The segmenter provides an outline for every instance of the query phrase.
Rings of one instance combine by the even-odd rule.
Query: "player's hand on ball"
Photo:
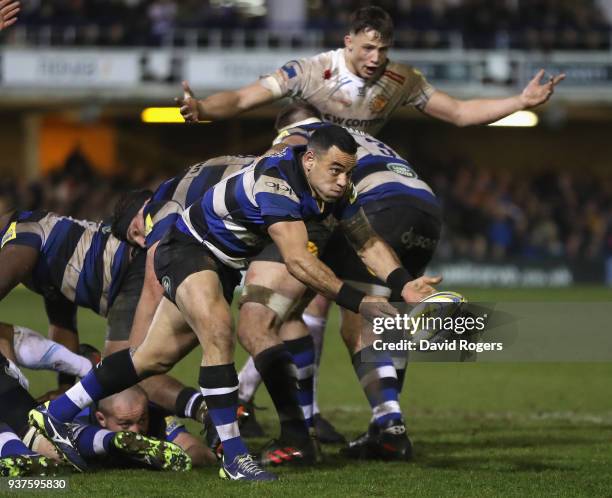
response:
[[[520,96],[521,102],[526,109],[534,107],[544,103],[550,98],[554,91],[554,87],[565,78],[566,74],[562,74],[555,76],[550,76],[549,80],[541,85],[540,80],[545,74],[544,69],[541,69],[527,85],[523,90]]]
[[[398,314],[398,310],[388,302],[386,298],[378,296],[366,296],[362,301],[360,305],[359,311],[363,318],[370,322],[377,317],[392,317]]]
[[[422,276],[405,284],[405,285],[402,291],[402,298],[407,303],[416,303],[437,291],[433,286],[439,284],[442,280],[441,276],[430,277],[426,276]]]
[[[175,98],[175,101],[180,108],[180,112],[186,123],[197,123],[199,120],[199,109],[198,100],[194,96],[193,92],[186,81],[182,81],[183,95],[181,98]]]

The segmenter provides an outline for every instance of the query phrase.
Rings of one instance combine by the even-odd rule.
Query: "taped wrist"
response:
[[[359,308],[362,300],[365,298],[366,294],[363,292],[345,283],[344,283],[340,289],[336,297],[335,301],[338,305],[343,307],[355,313],[359,313]]]

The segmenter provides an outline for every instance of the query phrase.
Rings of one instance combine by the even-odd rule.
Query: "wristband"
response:
[[[402,300],[401,295],[404,285],[413,279],[413,277],[404,267],[398,267],[387,276],[386,282],[392,293],[390,299],[391,302],[398,301]]]
[[[341,287],[336,297],[335,301],[338,305],[343,307],[355,313],[359,313],[359,308],[362,300],[365,298],[366,294],[363,292],[345,283]]]

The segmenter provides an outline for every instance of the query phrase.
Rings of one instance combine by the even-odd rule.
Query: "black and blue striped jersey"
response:
[[[10,245],[21,245],[35,248],[40,254],[29,281],[24,282],[30,289],[44,296],[61,294],[69,301],[77,305],[89,308],[105,317],[119,290],[123,279],[129,266],[130,258],[130,247],[113,236],[108,225],[78,220],[44,211],[21,211],[15,213],[9,222],[0,232],[1,248]]]
[[[358,211],[353,188],[350,184],[345,196],[333,204],[315,200],[302,168],[301,158],[306,149],[302,146],[296,147],[287,146],[258,158],[253,164],[229,176],[210,189],[187,209],[183,213],[176,223],[178,229],[190,235],[205,245],[224,263],[233,268],[242,268],[246,266],[246,259],[259,253],[270,240],[267,231],[267,226],[280,221],[321,220],[331,214],[340,219],[350,218]]]
[[[190,205],[210,188],[223,179],[255,161],[256,156],[220,156],[192,165],[181,174],[165,181],[156,189],[150,201],[145,207],[144,211],[146,235],[146,248],[150,247],[160,240],[169,227],[173,225],[184,209]]]
[[[383,201],[386,207],[397,202],[404,204],[408,201],[414,203],[418,207],[434,214],[440,215],[440,204],[432,190],[425,182],[420,179],[410,164],[389,146],[365,132],[347,128],[358,144],[357,159],[357,164],[353,172],[352,179],[356,189],[358,203],[362,206],[379,201]],[[297,135],[308,138],[313,131],[328,124],[315,118],[311,118],[297,123],[280,131],[274,143],[281,143],[284,138]]]

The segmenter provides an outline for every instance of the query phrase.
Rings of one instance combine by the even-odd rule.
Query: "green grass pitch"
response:
[[[214,468],[179,474],[114,470],[70,477],[70,494],[85,496],[333,496],[519,496],[544,495],[569,496],[612,496],[612,363],[486,364],[419,364],[409,367],[406,387],[401,400],[416,454],[412,463],[355,463],[338,458],[336,447],[324,447],[327,462],[316,468],[279,470],[281,482],[252,485],[220,481]],[[335,309],[326,336],[320,388],[320,404],[324,413],[347,437],[355,436],[367,427],[369,411],[337,332],[337,314]],[[465,295],[472,300],[495,301],[508,300],[611,301],[612,291],[604,288],[576,288],[564,290],[465,290]],[[41,299],[24,289],[18,289],[0,304],[0,321],[25,325],[44,333],[47,326]],[[83,310],[78,317],[82,341],[102,346],[105,329],[103,319]],[[196,386],[199,360],[195,351],[172,371],[185,383]],[[276,423],[269,399],[264,391],[259,392],[256,403],[269,408],[257,413],[270,436],[276,433]],[[34,396],[55,386],[55,374],[27,371]],[[238,350],[237,364],[242,365],[244,353]],[[253,451],[264,441],[251,441]]]

